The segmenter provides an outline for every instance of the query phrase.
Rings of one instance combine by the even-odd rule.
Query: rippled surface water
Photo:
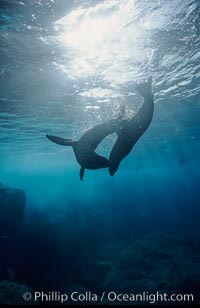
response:
[[[178,173],[184,183],[181,189],[187,184],[187,175],[194,178],[198,175],[197,170],[200,146],[199,139],[200,99],[200,39],[199,0],[156,0],[152,1],[142,0],[75,1],[53,0],[1,0],[0,5],[1,14],[0,19],[0,154],[1,180],[7,184],[23,187],[30,191],[30,183],[37,188],[34,192],[37,202],[45,187],[54,186],[55,195],[65,190],[65,185],[76,186],[83,192],[87,184],[81,189],[78,177],[79,168],[71,150],[53,145],[44,137],[47,132],[76,139],[87,129],[94,125],[117,115],[121,104],[127,104],[126,114],[130,108],[135,111],[142,100],[134,89],[134,84],[143,80],[149,76],[153,76],[153,89],[155,101],[155,112],[152,124],[130,155],[122,164],[114,179],[110,178],[106,171],[88,172],[84,181],[97,190],[90,193],[98,196],[99,192],[94,183],[100,179],[106,185],[112,181],[120,187],[133,180],[140,189],[144,175],[154,180],[159,175],[165,179],[167,174],[176,184],[175,174]],[[100,146],[100,151],[107,155],[114,139],[111,137]],[[162,173],[163,168],[167,168],[166,175]],[[67,177],[68,184],[63,184]]]

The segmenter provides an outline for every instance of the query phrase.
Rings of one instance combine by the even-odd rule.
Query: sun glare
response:
[[[72,47],[82,52],[89,51],[91,55],[97,49],[107,42],[110,37],[117,29],[119,27],[116,16],[109,16],[105,17],[95,16],[91,16],[86,12],[80,19],[80,15],[74,14],[71,16],[67,16],[57,21],[56,26],[58,30],[60,25],[64,31],[58,36],[59,41],[64,44]],[[74,19],[71,17],[74,16]]]
[[[111,24],[110,21],[104,20],[103,18],[99,19],[94,19],[88,16],[87,16],[79,26],[78,28],[71,32],[67,33],[64,34],[60,37],[63,42],[68,44],[78,49],[96,48],[105,41],[107,33],[108,33],[107,28],[108,30],[108,24]]]
[[[143,30],[137,21],[137,13],[134,4],[134,0],[120,1],[116,0],[114,1],[106,1],[88,9],[82,8],[78,8],[62,18],[55,23],[55,29],[57,32],[57,38],[59,42],[66,50],[67,68],[70,74],[76,77],[80,77],[84,76],[97,74],[105,79],[117,79],[120,73],[121,80],[126,77],[122,72],[127,69],[127,64],[129,60],[134,58],[137,60],[142,57],[141,50],[138,51],[137,43],[138,38],[143,37]],[[134,27],[129,25],[135,21]],[[131,70],[133,67],[133,60],[132,65]]]

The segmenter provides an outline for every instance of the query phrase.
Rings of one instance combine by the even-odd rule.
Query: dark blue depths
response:
[[[38,1],[0,1],[1,21],[0,116],[0,303],[23,303],[20,288],[48,292],[53,290],[66,293],[76,290],[81,293],[89,291],[99,294],[113,290],[124,293],[158,292],[194,294],[195,302],[199,302],[200,277],[199,180],[199,154],[200,150],[199,119],[200,110],[199,91],[199,1],[161,1],[150,4],[145,1],[126,1],[130,11],[134,3],[139,19],[133,16],[124,26],[127,30],[124,42],[127,54],[130,50],[138,60],[120,60],[117,53],[103,59],[105,65],[99,64],[99,55],[94,46],[84,44],[76,32],[76,42],[68,37],[69,45],[63,46],[59,38],[63,28],[55,29],[55,23],[70,12],[82,8],[81,14],[94,14],[92,8],[102,15],[109,16],[118,12],[115,23],[122,18],[118,1],[109,6],[107,0],[103,8],[98,6],[101,1],[51,1],[45,0],[45,5]],[[86,171],[83,183],[79,179],[79,167],[70,148],[63,148],[49,142],[45,137],[47,133],[75,139],[81,136],[82,132],[96,124],[117,116],[120,105],[125,102],[127,116],[130,108],[134,112],[140,98],[134,91],[134,83],[145,79],[146,75],[152,75],[155,104],[155,112],[151,125],[135,146],[129,156],[123,161],[114,177],[110,177],[107,169]],[[111,136],[98,148],[102,155],[108,156],[115,137]],[[91,47],[96,61],[89,67],[86,49]],[[131,41],[132,22],[141,34],[136,41]],[[103,46],[111,47],[115,42],[106,37]],[[82,43],[78,54],[73,50],[77,41]],[[142,18],[148,10],[148,21]],[[145,55],[138,53],[140,49],[145,51]],[[118,61],[112,62],[114,56]]]

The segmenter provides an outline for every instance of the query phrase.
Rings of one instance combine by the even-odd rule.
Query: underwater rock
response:
[[[24,191],[20,189],[13,189],[3,186],[0,182],[0,231],[1,233],[14,228],[20,224],[22,223],[23,219],[24,210],[26,202],[26,197]]]
[[[12,282],[4,280],[5,281],[0,281],[0,305],[17,305],[34,304],[36,303],[32,300],[31,299],[26,301],[24,300],[23,296],[26,292],[27,295],[28,293],[33,294],[33,290],[29,288],[25,285],[23,284],[19,284]]]
[[[169,294],[178,293],[192,293],[196,301],[199,296],[200,282],[200,245],[200,239],[198,236],[186,239],[180,236],[176,235],[167,234],[159,232],[155,232],[143,237],[132,244],[129,248],[124,250],[118,260],[106,277],[103,283],[103,287],[108,290],[116,290],[127,293],[128,292],[136,293],[147,292],[165,292]]]
[[[67,288],[74,284],[79,283],[85,287],[92,288],[95,281],[102,281],[109,268],[111,268],[109,264],[102,262],[102,258],[107,260],[108,256],[102,256],[101,252],[105,250],[105,246],[110,248],[106,250],[110,255],[112,251],[116,251],[116,244],[112,236],[112,226],[108,217],[102,212],[97,211],[96,208],[90,210],[84,207],[84,209],[68,210],[62,218],[56,221],[30,224],[25,223],[21,229],[16,250],[18,264],[14,266],[15,277],[21,281],[36,288],[47,291],[58,288],[58,289]]]

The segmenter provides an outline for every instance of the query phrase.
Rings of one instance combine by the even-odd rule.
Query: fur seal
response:
[[[122,110],[118,118],[110,120],[106,122],[95,126],[84,133],[78,141],[75,141],[71,139],[67,139],[56,136],[50,135],[45,135],[48,139],[57,144],[65,146],[72,146],[77,162],[81,165],[80,174],[80,180],[83,180],[85,169],[89,169],[94,170],[104,168],[108,168],[111,163],[108,159],[96,153],[95,154],[95,150],[101,141],[107,136],[119,130],[120,128],[122,115],[124,110]]]
[[[151,86],[152,82],[152,78],[149,78],[147,82],[141,84],[135,85],[135,89],[143,96],[144,100],[143,104],[138,111],[134,117],[128,120],[124,120],[121,128],[117,132],[118,136],[116,141],[113,147],[108,160],[112,162],[109,166],[109,172],[112,177],[117,170],[122,160],[129,154],[133,147],[149,126],[151,122],[153,116],[154,108],[154,104],[152,90]]]

